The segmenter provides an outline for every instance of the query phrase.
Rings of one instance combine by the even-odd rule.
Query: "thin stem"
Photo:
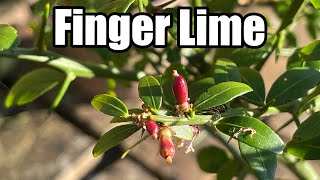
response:
[[[194,7],[202,7],[203,5],[202,0],[192,0],[193,6]]]
[[[274,99],[273,99],[260,109],[259,113],[257,113],[253,116],[255,117],[256,117],[256,118],[261,116],[262,115],[266,112],[267,112],[269,108],[275,101]]]
[[[294,121],[297,127],[299,127],[301,123],[300,122],[299,118],[296,113],[292,112],[291,114]]]
[[[292,118],[290,119],[281,126],[275,131],[277,133],[282,130],[282,129],[286,127],[294,121],[294,119]]]
[[[43,17],[42,15],[41,29],[40,27],[39,37],[37,43],[36,43],[38,50],[42,51],[46,51],[47,47],[46,48],[45,37],[45,30],[47,23],[50,12],[50,0],[47,0],[46,4],[45,2]]]
[[[280,26],[276,33],[277,34],[278,34],[283,30],[287,28],[296,18],[299,13],[303,8],[306,1],[304,0],[295,0],[294,2],[293,0],[289,8],[285,17],[284,17]]]
[[[320,94],[320,85],[318,85],[312,92],[303,99],[299,108],[298,115],[302,113],[303,111],[302,107],[306,104],[308,103]]]
[[[73,73],[68,73],[66,76],[65,80],[64,80],[62,85],[50,108],[49,112],[53,111],[59,104],[64,96],[70,84],[76,77]]]
[[[104,77],[109,78],[122,79],[132,81],[138,81],[142,77],[146,75],[145,72],[139,71],[141,72],[128,71],[120,69],[114,67],[110,67],[104,64],[100,64],[84,62],[79,61],[51,52],[42,52],[35,50],[29,49],[25,49],[17,48],[17,49],[5,51],[0,51],[0,57],[8,57],[31,62],[39,63],[45,66],[49,66],[57,69],[67,73],[71,72],[78,77],[85,78]]]
[[[287,154],[283,154],[276,157],[278,157],[277,159],[288,167],[295,175],[301,179],[310,180],[318,179],[320,178],[318,174],[311,164],[306,161],[302,160],[299,160],[294,157]]]
[[[144,12],[143,5],[143,4],[142,0],[138,0],[138,8],[140,13],[143,12]]]
[[[124,159],[132,149],[141,143],[145,140],[151,136],[148,134],[143,137],[133,145],[130,147],[122,154],[121,159]]]

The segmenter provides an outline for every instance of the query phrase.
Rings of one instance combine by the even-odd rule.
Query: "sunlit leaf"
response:
[[[130,136],[140,129],[141,128],[136,125],[132,124],[126,124],[128,125],[124,125],[118,126],[112,129],[103,135],[98,141],[94,148],[92,153],[95,158],[108,150],[113,147],[117,145]]]

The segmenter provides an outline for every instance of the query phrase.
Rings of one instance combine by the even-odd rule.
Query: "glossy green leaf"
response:
[[[292,141],[289,142],[284,150],[288,153],[302,159],[312,160],[316,159],[320,159],[320,130],[319,132],[320,126],[320,112],[316,112],[309,117],[303,122],[301,124],[298,128],[293,135]]]
[[[245,67],[241,67],[243,68],[239,68],[239,69],[241,76],[241,81],[246,84],[250,86],[253,90],[252,92],[245,94],[242,97],[250,102],[251,102],[258,105],[262,105],[264,104],[265,96],[265,87],[263,79],[259,72],[253,69]]]
[[[234,160],[230,160],[226,162],[225,162],[218,172],[217,176],[217,180],[232,180],[233,176],[235,176],[237,172],[238,168],[238,163]]]
[[[269,151],[258,149],[254,147],[252,147],[244,143],[239,142],[239,147],[241,154],[241,155],[246,162],[250,168],[259,179],[269,180],[273,180],[274,178],[275,173],[277,165],[277,163],[276,154]]]
[[[116,0],[111,2],[110,2],[104,5],[97,9],[97,12],[102,12],[108,15],[112,13],[125,13],[131,5],[135,0]]]
[[[288,58],[287,65],[287,69],[291,69],[297,67],[308,67],[313,68],[319,71],[320,69],[320,60],[311,60],[313,61],[306,60],[302,60],[299,56],[299,55],[301,48],[297,48],[294,53]]]
[[[162,102],[162,90],[160,84],[157,79],[152,76],[148,75],[139,79],[138,92],[139,90],[139,96],[143,102],[151,107],[151,108],[156,109],[160,109]]]
[[[197,154],[197,161],[200,168],[201,169],[206,172],[211,173],[217,173],[228,160],[230,160],[230,158],[224,150],[214,146],[209,146],[207,147],[201,148]]]
[[[320,40],[316,40],[301,49],[299,52],[299,56],[302,62],[303,61],[315,61],[320,60]]]
[[[232,81],[239,82],[241,81],[241,77],[238,69],[236,64],[233,62],[227,59],[217,59],[214,66],[214,77],[215,83],[220,84],[218,83]]]
[[[16,29],[9,25],[5,24],[0,24],[0,51],[1,51],[14,48],[17,47],[20,42],[20,40],[17,34],[17,33]]]
[[[188,77],[188,74],[185,69],[179,62],[174,62],[176,63],[172,63],[166,70],[162,77],[161,83],[163,91],[163,105],[167,107],[167,109],[174,110],[175,110],[176,101],[174,95],[172,91],[172,81],[173,79],[172,74],[172,70],[177,70],[179,74],[183,76],[187,81]]]
[[[292,155],[298,158],[306,160],[319,160],[320,158],[320,137],[316,138],[318,139],[308,140],[310,141],[299,142],[291,141],[288,143],[287,144],[284,151],[287,153]]]
[[[182,125],[180,126],[170,126],[170,127],[175,133],[175,135],[174,136],[181,139],[188,140],[188,141],[192,140],[194,134],[193,131],[189,125]]]
[[[320,1],[318,0],[310,0],[310,1],[316,9],[319,9],[320,7]]]
[[[131,121],[134,119],[127,117],[119,116],[115,116],[110,122],[110,123],[114,123],[127,122]],[[141,114],[145,111],[141,109],[129,109],[128,111],[129,115],[131,115],[135,114],[136,115]]]
[[[177,39],[177,8],[166,8],[165,10],[164,8],[164,13],[171,13],[173,15],[172,18],[172,27],[168,29],[168,31],[173,38],[176,39]]]
[[[266,99],[267,103],[275,99],[274,106],[281,105],[297,99],[306,95],[308,91],[309,90],[319,84],[320,78],[320,72],[310,68],[295,68],[287,71],[278,78],[273,84],[270,90]]]
[[[261,61],[268,57],[272,52],[276,45],[277,39],[277,38],[278,37],[269,35],[266,44],[260,48],[254,49],[245,47],[243,48],[221,48],[217,49],[215,56],[215,59],[222,58],[230,59],[232,61],[239,67],[244,67],[242,66],[248,67]]]
[[[93,107],[102,112],[111,116],[127,116],[128,114],[128,110],[126,106],[122,101],[115,97],[111,96],[107,94],[99,94],[101,95],[97,95],[92,99],[91,103]]]
[[[232,117],[228,117],[218,121],[216,125],[217,129],[222,132],[237,139],[237,140],[254,147],[261,149],[270,151],[276,153],[281,154],[284,148],[284,144],[280,137],[269,127],[258,119],[252,117],[244,116],[236,116]]]
[[[319,132],[320,126],[320,112],[316,112],[308,117],[305,121],[303,121],[299,127],[295,132],[293,135],[293,140],[300,142],[306,141],[317,138],[320,140],[320,130]]]
[[[190,119],[183,117],[168,116],[160,115],[151,115],[150,118],[151,120],[163,123],[164,125],[171,126],[189,125],[200,124],[205,124],[211,121],[215,121],[219,119],[221,117],[218,115],[195,115],[195,117]]]
[[[188,91],[189,89],[189,96],[191,100],[192,101],[196,99],[199,95],[206,91],[206,90],[216,84],[215,83],[215,82],[213,78],[209,77],[210,78],[205,78],[195,82],[190,85]]]
[[[92,153],[95,158],[108,150],[113,147],[119,144],[124,140],[133,134],[141,128],[136,125],[132,124],[126,124],[128,125],[124,125],[118,126],[105,133],[98,141],[94,148]]]
[[[211,108],[212,107],[224,104],[239,96],[251,91],[253,90],[247,85],[242,83],[236,82],[224,82],[226,83],[221,83],[213,86],[199,96],[195,102],[193,108],[198,111]]]
[[[26,104],[34,100],[50,90],[56,86],[61,82],[62,82],[64,78],[64,74],[56,70],[47,68],[41,68],[32,71],[26,74],[17,81],[13,86],[6,97],[5,104],[6,107],[10,107],[14,105],[18,105],[18,106]]]

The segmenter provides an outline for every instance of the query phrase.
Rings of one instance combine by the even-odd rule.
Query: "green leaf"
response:
[[[20,42],[20,38],[18,37],[16,29],[9,25],[5,24],[0,24],[0,51],[1,51],[14,48],[18,46]]]
[[[301,124],[298,128],[293,135],[293,139],[287,145],[285,149],[286,152],[297,157],[302,159],[311,160],[320,159],[320,130],[319,132],[320,126],[320,112],[316,112],[310,116],[303,122]]]
[[[320,40],[316,40],[301,49],[299,52],[299,56],[301,61],[315,61],[320,60]]]
[[[293,135],[293,140],[300,142],[311,140],[317,138],[319,138],[320,140],[320,130],[319,132],[320,126],[320,112],[316,112],[308,117],[305,121],[303,121],[299,127],[295,132]]]
[[[275,99],[273,106],[281,105],[297,99],[306,95],[308,91],[309,90],[319,84],[320,76],[320,72],[310,68],[295,68],[287,71],[278,78],[273,84],[268,94],[267,99],[266,98],[267,103]]]
[[[132,124],[126,124],[128,125],[124,125],[118,126],[112,129],[103,135],[98,141],[94,148],[92,153],[95,158],[108,150],[113,147],[119,144],[124,140],[133,134],[141,128],[136,125]]]
[[[138,88],[139,92],[139,96],[144,103],[148,105],[152,108],[157,110],[160,109],[162,102],[162,92],[160,84],[157,79],[152,76],[148,75],[150,76],[145,76],[140,79],[139,82]]]
[[[241,76],[241,81],[246,84],[250,86],[253,90],[252,92],[245,94],[242,97],[250,102],[251,102],[258,105],[262,105],[264,104],[265,96],[265,87],[263,79],[259,72],[253,69],[245,67],[241,67],[243,68],[239,68],[239,69]]]
[[[174,95],[172,91],[172,79],[173,81],[172,74],[172,70],[177,70],[179,74],[183,76],[187,81],[188,77],[188,74],[185,69],[183,65],[180,64],[180,62],[174,62],[176,63],[172,63],[166,70],[162,77],[161,83],[163,91],[163,98],[164,104],[168,106],[169,110],[175,110],[176,101]]]
[[[111,116],[127,116],[128,114],[128,110],[126,106],[122,101],[115,97],[111,96],[107,94],[99,94],[101,95],[97,95],[92,99],[91,103],[93,107],[102,112]]]
[[[218,172],[217,179],[218,180],[232,180],[233,176],[235,176],[238,168],[238,164],[237,162],[233,160],[230,160],[223,164],[223,165]]]
[[[240,148],[241,155],[246,162],[250,168],[258,178],[259,179],[269,180],[273,180],[274,178],[275,173],[277,165],[277,163],[276,154],[268,151],[255,148],[240,142],[239,143],[239,150]]]
[[[192,101],[196,99],[199,95],[206,91],[206,90],[216,84],[215,83],[215,82],[213,78],[209,77],[210,78],[205,78],[200,80],[193,83],[189,86],[189,96],[191,100]]]
[[[56,86],[62,81],[63,81],[64,75],[64,74],[56,70],[47,68],[41,68],[32,71],[26,74],[17,81],[13,86],[6,97],[5,104],[6,107],[10,107],[14,105],[18,105],[18,106],[26,104],[34,100],[50,90]]]
[[[210,12],[218,12],[227,13],[231,13],[233,9],[237,4],[237,0],[228,0],[224,1],[218,0],[205,0],[204,2],[206,3],[208,8],[209,8]]]
[[[245,47],[243,48],[221,48],[217,49],[215,56],[215,59],[222,58],[230,59],[232,61],[239,67],[244,67],[242,66],[248,67],[261,61],[268,57],[272,52],[276,45],[277,40],[277,36],[275,36],[269,35],[266,44],[260,48],[254,49]]]
[[[211,121],[215,121],[219,119],[221,117],[217,115],[195,115],[195,117],[190,119],[183,117],[168,116],[160,115],[151,115],[149,118],[154,121],[160,122],[164,124],[164,125],[171,126],[191,125],[198,124],[205,124]]]
[[[307,141],[301,142],[290,141],[286,146],[284,151],[287,153],[292,155],[298,158],[306,160],[319,160],[320,158],[320,138],[316,139]]]
[[[175,135],[174,136],[181,139],[188,140],[188,141],[192,140],[194,134],[193,131],[189,125],[182,125],[180,126],[170,126],[170,127],[175,133]]]
[[[320,0],[310,0],[310,1],[316,9],[319,9],[320,7]]]
[[[172,20],[172,27],[168,29],[168,31],[173,38],[173,39],[177,39],[177,8],[166,8],[165,10],[164,8],[164,13],[171,13],[173,15]]]
[[[104,5],[97,9],[97,12],[102,12],[108,15],[109,14],[116,12],[119,13],[125,13],[131,5],[135,0],[116,0],[111,2],[110,2]]]
[[[237,139],[237,140],[249,145],[257,148],[267,150],[276,153],[280,154],[283,152],[284,144],[280,137],[269,127],[258,119],[252,117],[244,116],[236,116],[232,117],[228,117],[218,121],[216,125],[217,129],[222,132]]]
[[[211,173],[217,173],[222,167],[226,162],[230,160],[230,158],[224,150],[214,146],[207,146],[209,147],[202,148],[197,154],[197,161],[200,168],[201,169],[206,172]]]
[[[214,67],[214,79],[217,84],[223,82],[231,81],[240,82],[241,79],[239,71],[236,64],[233,62],[229,60],[225,59],[217,59],[215,64]]]
[[[128,122],[133,120],[132,118],[120,116],[115,116],[117,117],[113,117],[113,119],[109,122],[112,123],[117,123],[124,122]],[[144,110],[140,109],[129,109],[128,111],[129,115],[133,115],[134,114],[136,115],[144,113]]]
[[[302,60],[299,56],[301,48],[297,48],[294,53],[288,58],[287,65],[287,69],[291,69],[297,67],[308,67],[313,68],[319,71],[320,69],[320,60]]]
[[[221,83],[213,86],[210,88],[205,92],[201,94],[195,102],[193,108],[198,111],[211,108],[212,107],[224,104],[239,96],[251,91],[253,90],[247,85],[242,83],[236,82],[224,82],[226,83]]]

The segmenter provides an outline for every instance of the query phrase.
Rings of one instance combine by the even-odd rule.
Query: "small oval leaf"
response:
[[[214,79],[217,84],[222,82],[226,82],[231,81],[240,82],[241,79],[239,71],[236,64],[230,60],[226,59],[217,59],[214,66]]]
[[[318,139],[308,140],[310,141],[298,142],[292,141],[288,142],[286,146],[284,151],[287,153],[292,155],[300,159],[309,160],[320,160],[320,139],[318,136]]]
[[[17,47],[20,42],[20,40],[17,34],[17,33],[16,29],[9,25],[5,24],[0,24],[0,51],[1,51],[14,48]]]
[[[34,100],[40,96],[47,92],[56,86],[62,81],[63,81],[65,75],[59,71],[53,69],[45,68],[41,68],[32,71],[26,74],[17,81],[13,86],[6,97],[5,104],[6,107],[10,107],[14,105],[18,105],[18,106],[26,104]]]
[[[221,83],[211,87],[205,92],[201,94],[195,102],[193,108],[198,111],[211,108],[212,107],[224,104],[239,96],[251,91],[253,90],[247,85],[242,83],[236,82],[224,82],[226,83]]]
[[[314,69],[308,68],[295,68],[287,71],[280,76],[273,84],[270,90],[266,99],[267,103],[275,99],[273,106],[281,105],[297,99],[306,95],[308,91],[309,90],[319,84],[320,78],[320,72]]]
[[[136,125],[132,124],[126,124],[128,125],[124,125],[118,126],[112,129],[103,135],[98,141],[94,148],[92,153],[95,158],[108,150],[113,147],[119,144],[124,140],[133,134],[141,128]]]
[[[160,84],[157,79],[152,76],[144,76],[146,77],[142,77],[139,81],[138,89],[139,91],[139,96],[144,103],[148,105],[152,108],[157,110],[160,109],[162,102],[162,90]]]
[[[264,104],[265,96],[265,87],[263,79],[259,72],[253,69],[245,67],[241,67],[243,68],[239,68],[239,69],[241,76],[241,81],[246,84],[250,86],[253,90],[252,92],[245,94],[242,97],[246,100],[250,102],[258,105],[262,105]]]
[[[241,155],[246,162],[250,168],[259,179],[269,180],[273,180],[274,178],[275,173],[277,165],[277,163],[276,154],[269,151],[258,149],[254,147],[252,147],[244,143],[240,142],[239,143],[239,147],[241,154]]]
[[[280,154],[283,152],[284,144],[281,138],[269,127],[258,119],[252,117],[244,116],[235,116],[231,117],[228,117],[218,121],[216,125],[217,129],[222,132],[244,143],[257,148],[267,150],[276,153]]]
[[[213,78],[209,77],[207,78],[205,78],[200,80],[193,83],[189,86],[189,94],[191,101],[195,100],[199,95],[206,91],[206,90],[216,84],[215,83],[215,82]]]
[[[232,61],[239,67],[248,67],[261,61],[268,57],[273,51],[276,45],[277,40],[277,36],[268,35],[268,38],[266,44],[260,48],[254,49],[246,47],[240,48],[218,48],[215,57],[215,59],[222,58],[230,59]]]
[[[111,96],[107,94],[99,94],[101,95],[97,95],[92,99],[91,103],[93,107],[102,112],[111,116],[124,116],[128,115],[128,110],[126,106],[122,101],[115,97]]]
[[[304,121],[301,124],[298,128],[293,135],[293,140],[300,142],[307,141],[312,139],[319,138],[320,140],[320,130],[319,132],[320,126],[320,112],[317,112],[311,115]]]
[[[208,147],[202,148],[197,154],[197,161],[200,168],[204,171],[210,173],[216,173],[222,168],[224,164],[230,160],[229,156],[227,154],[224,150],[214,146],[210,146]]]

